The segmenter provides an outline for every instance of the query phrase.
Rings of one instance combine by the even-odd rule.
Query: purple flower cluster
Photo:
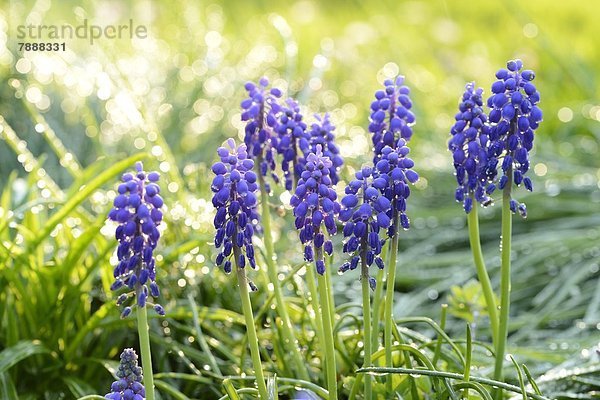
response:
[[[216,229],[215,246],[222,249],[216,259],[216,264],[223,267],[225,273],[230,273],[232,269],[231,256],[237,257],[236,263],[239,268],[244,268],[247,261],[252,268],[256,268],[255,254],[252,239],[254,232],[254,224],[258,223],[259,216],[256,210],[257,199],[255,193],[258,187],[257,182],[257,176],[252,170],[254,166],[254,161],[250,159],[244,144],[237,147],[233,139],[229,139],[217,152],[221,161],[217,162],[211,167],[215,175],[211,188],[214,193],[212,201],[217,210],[214,220],[214,225]]]
[[[160,188],[157,183],[160,176],[157,172],[145,173],[141,162],[137,162],[135,173],[125,173],[122,177],[122,182],[118,187],[118,194],[114,201],[114,208],[108,213],[108,218],[119,223],[115,236],[119,243],[117,250],[118,263],[114,269],[115,281],[111,287],[114,291],[125,285],[135,290],[138,307],[146,307],[148,294],[155,298],[159,296],[159,288],[155,281],[155,260],[153,254],[160,236],[158,228],[163,218],[161,210],[164,201],[159,194]],[[121,305],[129,298],[130,294],[124,294],[118,297],[117,303]],[[158,304],[153,306],[158,314],[164,315],[164,309]],[[124,307],[122,317],[128,316],[131,312],[131,307]]]
[[[488,160],[488,149],[490,128],[487,120],[487,116],[483,110],[482,88],[475,89],[473,82],[467,84],[459,107],[459,111],[455,116],[456,121],[450,132],[452,136],[447,147],[452,153],[458,187],[455,193],[456,200],[463,203],[464,210],[469,213],[473,206],[473,198],[482,205],[486,206],[493,203],[489,195],[496,187],[492,183],[497,173],[496,169],[498,162],[495,158]]]
[[[270,168],[273,177],[277,182],[278,178],[273,172],[276,167],[275,156],[277,149],[278,139],[274,133],[281,107],[277,100],[281,97],[281,92],[278,88],[267,89],[269,83],[266,78],[262,78],[257,85],[251,82],[246,83],[245,88],[248,93],[248,97],[240,103],[242,110],[241,119],[246,122],[244,140],[251,158],[261,160],[259,167],[261,175],[266,176]]]
[[[382,149],[386,146],[393,148],[397,147],[398,140],[401,138],[408,141],[412,135],[412,126],[415,121],[415,116],[410,110],[412,106],[412,102],[409,96],[410,90],[407,86],[403,85],[404,81],[404,76],[399,76],[394,80],[387,80],[384,82],[385,90],[378,90],[375,94],[375,99],[371,104],[371,109],[369,130],[372,134],[372,140],[374,147],[374,163],[380,159]]]
[[[335,221],[335,217],[340,210],[336,192],[332,187],[332,180],[330,175],[333,164],[329,158],[323,154],[321,145],[316,145],[316,153],[310,153],[307,157],[295,193],[291,198],[290,203],[294,209],[295,227],[300,231],[299,236],[301,241],[305,246],[304,255],[305,261],[315,261],[314,248],[323,249],[327,255],[331,255],[333,251],[332,242],[321,232],[322,224],[330,235],[335,234],[337,229]],[[316,271],[322,275],[325,271],[325,265],[323,260],[316,259]]]
[[[309,132],[310,151],[316,152],[317,146],[321,146],[324,156],[329,157],[332,162],[332,168],[330,168],[330,174],[333,184],[337,184],[339,180],[338,172],[344,161],[340,154],[340,151],[338,147],[335,143],[335,136],[333,132],[335,130],[335,126],[331,123],[329,114],[325,114],[323,117],[315,116],[318,121],[311,125]]]
[[[384,261],[379,257],[383,243],[379,234],[380,230],[389,228],[391,223],[390,212],[392,205],[391,201],[383,193],[390,183],[380,175],[380,171],[371,167],[364,167],[359,171],[355,173],[355,179],[351,181],[345,190],[346,195],[341,199],[342,209],[339,216],[341,221],[345,223],[343,229],[343,234],[346,239],[343,246],[344,253],[352,254],[351,259],[340,267],[340,272],[356,269],[362,257],[369,267],[375,262],[380,269],[384,268]],[[370,277],[369,282],[373,287],[375,281]]]
[[[489,98],[487,104],[490,108],[489,119],[491,125],[490,134],[489,157],[498,159],[503,157],[501,168],[503,173],[498,185],[502,190],[510,179],[518,186],[522,183],[530,192],[533,188],[530,178],[525,176],[529,169],[529,153],[533,147],[534,133],[542,119],[542,112],[538,106],[540,95],[532,81],[536,77],[532,70],[522,70],[523,65],[521,60],[512,60],[507,63],[507,69],[501,69],[496,72],[497,81],[492,84],[492,94]],[[526,210],[524,206],[514,202],[513,212],[519,211],[522,215],[526,217]]]
[[[250,97],[241,102],[242,112],[242,121],[246,121],[245,134],[245,141],[251,159],[260,160],[260,174],[266,176],[270,169],[274,182],[278,183],[279,179],[275,172],[277,168],[276,156],[281,155],[281,169],[284,175],[285,189],[294,190],[294,182],[298,180],[304,168],[306,158],[310,152],[316,152],[316,146],[321,144],[323,154],[331,158],[333,165],[330,172],[334,184],[338,181],[337,171],[343,163],[339,150],[335,145],[333,131],[335,127],[331,124],[327,115],[322,119],[317,116],[317,121],[309,129],[303,119],[299,104],[292,98],[280,102],[281,90],[274,88],[267,90],[269,83],[266,78],[262,78],[257,85],[250,82],[245,85]],[[270,190],[267,183],[265,189]]]
[[[382,191],[386,197],[391,203],[391,209],[389,213],[392,218],[392,224],[387,235],[393,236],[397,228],[394,224],[393,218],[394,214],[398,215],[401,228],[406,230],[410,228],[410,221],[406,214],[407,200],[410,195],[410,189],[409,184],[413,184],[418,181],[419,175],[413,170],[414,164],[413,160],[407,156],[410,151],[405,140],[401,138],[397,141],[395,149],[389,146],[385,146],[381,151],[380,159],[376,164],[377,178],[374,182],[375,187]]]
[[[292,190],[294,177],[299,177],[303,167],[297,162],[300,154],[304,155],[309,153],[309,138],[307,132],[307,126],[303,119],[298,103],[294,100],[289,98],[282,107],[275,129],[278,135],[277,151],[282,157],[282,162],[281,166],[284,173],[285,186],[286,190]],[[295,165],[295,169],[291,167]]]
[[[120,360],[120,364],[116,374],[119,379],[111,384],[111,392],[105,395],[105,399],[116,400],[141,400],[145,399],[145,389],[142,383],[143,377],[142,370],[138,365],[138,359],[137,355],[133,349],[129,348],[121,352]]]
[[[502,190],[510,182],[514,182],[519,187],[522,183],[530,192],[533,188],[531,180],[525,175],[530,168],[529,153],[533,146],[534,133],[542,119],[542,112],[538,106],[541,96],[532,82],[536,74],[530,70],[522,70],[523,65],[521,60],[512,60],[507,63],[507,68],[498,70],[496,74],[498,80],[492,84],[492,94],[486,102],[490,110],[488,117],[483,110],[482,89],[475,90],[473,83],[468,84],[455,117],[456,121],[451,130],[451,138],[448,146],[453,155],[454,164],[458,185],[455,195],[456,200],[462,203],[467,214],[473,207],[473,198],[484,206],[492,203],[491,195],[497,186]],[[518,212],[526,218],[526,206],[513,199],[510,203],[510,208],[514,213]],[[497,180],[499,164],[502,170],[502,176]]]

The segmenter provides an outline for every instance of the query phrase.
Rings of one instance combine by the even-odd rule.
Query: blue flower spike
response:
[[[466,213],[471,212],[473,205],[473,198],[483,206],[490,206],[493,202],[489,194],[495,190],[494,179],[496,178],[498,161],[495,157],[488,158],[488,151],[490,132],[487,116],[483,110],[482,89],[474,87],[472,82],[467,84],[459,106],[459,110],[455,117],[456,122],[450,130],[451,138],[447,146],[452,153],[456,178],[458,186],[455,193],[456,201],[461,202]]]
[[[326,254],[331,255],[333,251],[333,246],[330,240],[323,234],[323,228],[330,235],[334,235],[337,230],[335,219],[340,210],[336,192],[332,187],[333,182],[330,175],[333,164],[330,158],[324,155],[321,145],[316,145],[316,151],[308,155],[295,192],[290,201],[295,217],[295,225],[299,232],[300,240],[305,247],[304,252],[305,261],[315,261],[315,248],[322,249]],[[323,260],[317,259],[315,263],[317,271],[321,276],[325,273],[325,266]]]
[[[394,213],[398,216],[400,227],[405,230],[410,229],[410,221],[406,213],[407,209],[407,201],[411,193],[410,186],[418,181],[419,177],[418,173],[413,170],[414,165],[414,161],[408,157],[410,150],[405,139],[399,139],[396,144],[396,148],[385,146],[381,152],[381,159],[376,163],[377,179],[374,180],[374,185],[378,188],[383,188],[383,192],[386,197],[391,203],[391,210],[387,213],[392,221],[388,231],[388,236],[392,237],[399,227],[394,226]]]
[[[404,139],[404,141],[409,141],[412,135],[412,127],[415,122],[415,115],[411,112],[412,102],[409,96],[411,90],[404,83],[404,76],[399,76],[394,80],[384,80],[384,90],[378,90],[375,94],[375,99],[371,104],[371,109],[369,130],[372,134],[372,140],[374,147],[374,161],[375,163],[380,159],[382,150],[386,145],[394,149],[398,146],[399,139]]]
[[[540,94],[532,82],[536,76],[532,70],[523,70],[523,64],[520,59],[508,61],[506,69],[501,69],[496,72],[497,81],[492,84],[492,94],[488,99],[487,104],[490,109],[489,118],[490,124],[488,156],[489,160],[501,160],[502,175],[499,181],[499,188],[503,190],[510,181],[519,187],[522,183],[528,191],[533,191],[533,185],[530,178],[526,175],[530,167],[529,154],[533,147],[534,133],[542,120],[542,112],[538,105],[540,100]],[[525,205],[515,201],[516,205],[510,209],[515,213],[519,213],[523,218],[527,215]]]
[[[344,162],[344,161],[340,153],[339,147],[335,144],[335,133],[334,135],[335,126],[331,123],[329,114],[325,114],[323,117],[316,115],[315,117],[317,121],[312,124],[308,133],[310,137],[309,141],[310,145],[310,149],[313,153],[317,151],[317,146],[321,146],[323,153],[323,155],[329,157],[332,162],[332,168],[330,168],[330,176],[333,184],[337,184],[339,180],[338,173]]]
[[[277,119],[277,123],[274,129],[277,134],[278,139],[277,146],[277,151],[282,157],[281,167],[284,174],[285,190],[292,190],[294,181],[299,177],[302,171],[302,164],[298,161],[310,152],[309,143],[309,135],[307,132],[307,126],[300,111],[300,106],[294,99],[289,98],[281,108],[281,111]]]
[[[257,176],[253,170],[254,161],[250,158],[245,144],[236,146],[234,139],[229,139],[217,151],[221,160],[212,165],[212,170],[215,175],[211,187],[213,194],[212,202],[217,211],[214,220],[215,232],[215,245],[220,251],[216,258],[216,264],[223,267],[225,273],[230,273],[232,269],[232,257],[237,257],[237,265],[243,269],[247,264],[256,269],[255,251],[252,242],[252,238],[259,220],[259,216],[256,210],[257,201],[256,192],[258,188],[257,181]]]
[[[246,83],[245,88],[249,96],[241,102],[241,120],[246,123],[244,141],[250,158],[259,161],[259,170],[262,176],[266,176],[270,173],[276,184],[279,180],[274,172],[276,168],[275,156],[279,147],[279,139],[275,129],[278,124],[278,120],[283,107],[279,104],[279,99],[282,95],[281,90],[274,88],[268,89],[269,85],[268,79],[264,77],[260,79],[258,84],[251,82]]]
[[[138,365],[138,357],[134,350],[129,348],[121,352],[119,368],[116,374],[119,379],[113,382],[111,386],[111,392],[105,395],[105,399],[116,400],[145,400],[145,389],[142,382],[143,380],[142,370]]]
[[[349,254],[351,258],[340,267],[339,271],[343,272],[356,269],[363,258],[369,267],[374,263],[383,270],[384,264],[380,256],[381,251],[384,241],[380,237],[380,231],[388,229],[391,222],[389,215],[391,208],[391,202],[383,193],[384,187],[379,189],[373,184],[378,177],[378,172],[371,167],[364,167],[356,173],[354,178],[345,189],[345,196],[341,199],[342,209],[340,213],[340,219],[344,224],[343,231],[344,239],[343,252]]]
[[[158,183],[160,176],[157,172],[146,173],[141,162],[138,162],[134,173],[125,173],[122,177],[122,182],[118,187],[118,194],[114,200],[114,206],[108,214],[109,219],[118,223],[115,235],[119,243],[117,250],[118,262],[114,269],[114,276],[115,280],[111,287],[113,291],[127,286],[131,292],[119,296],[117,302],[119,306],[127,302],[129,298],[136,297],[134,306],[143,307],[150,304],[159,315],[165,315],[164,309],[159,305],[148,302],[148,297],[157,298],[160,294],[159,288],[155,280],[156,276],[154,254],[160,235],[158,227],[161,223],[163,216],[161,209],[163,205],[163,201]],[[124,307],[121,317],[125,319],[131,312],[131,307]]]

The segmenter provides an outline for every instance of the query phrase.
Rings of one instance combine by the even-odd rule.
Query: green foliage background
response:
[[[598,388],[596,346],[600,327],[600,164],[598,157],[600,130],[598,14],[596,1],[465,2],[459,1],[316,1],[128,2],[105,1],[76,3],[41,1],[3,1],[0,16],[0,387],[5,398],[71,398],[107,391],[120,349],[138,342],[132,320],[121,321],[110,287],[113,241],[106,219],[118,174],[143,157],[148,169],[163,170],[167,214],[158,273],[168,318],[151,320],[155,367],[162,398],[216,398],[222,394],[220,378],[208,366],[211,360],[198,344],[204,336],[223,374],[238,374],[244,346],[242,320],[233,282],[213,265],[209,169],[217,146],[227,137],[241,138],[238,104],[244,97],[243,83],[265,75],[304,103],[308,121],[315,112],[331,112],[348,166],[344,176],[370,160],[367,130],[370,99],[385,77],[403,73],[411,88],[417,121],[410,147],[422,180],[409,199],[413,228],[401,237],[395,316],[427,316],[438,320],[441,303],[450,303],[449,331],[458,342],[464,337],[464,319],[475,324],[475,339],[487,340],[487,324],[469,252],[464,214],[453,200],[454,182],[446,141],[458,100],[467,81],[474,81],[488,92],[495,71],[516,56],[535,72],[545,117],[535,140],[533,194],[518,190],[518,199],[528,204],[529,219],[515,221],[512,319],[509,351],[537,377],[543,390],[557,397],[588,396]],[[91,45],[84,39],[66,40],[67,52],[22,54],[15,26],[33,24],[125,24],[130,19],[149,28],[149,39],[102,39]],[[320,366],[307,322],[303,282],[289,272],[301,262],[301,252],[279,189],[271,201],[283,217],[275,221],[277,246],[283,278],[288,279],[290,307],[315,372]],[[339,370],[349,376],[360,359],[352,305],[359,289],[358,276],[335,277],[336,303],[342,306],[339,328],[347,358]],[[494,287],[498,287],[499,206],[482,212],[482,240]],[[262,307],[262,342],[275,361],[265,367],[281,376],[290,376],[275,340],[274,311]],[[404,324],[408,336],[426,347],[435,336],[427,326]],[[490,359],[480,347],[474,360],[480,376],[489,373]],[[263,274],[253,277],[262,290],[253,296],[254,305],[266,304],[268,294]]]

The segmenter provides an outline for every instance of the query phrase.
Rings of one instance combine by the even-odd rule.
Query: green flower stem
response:
[[[261,221],[264,232],[263,236],[266,254],[267,275],[272,286],[275,297],[275,302],[277,313],[282,322],[282,332],[284,336],[284,342],[288,352],[291,356],[299,377],[303,380],[310,381],[308,371],[297,346],[297,341],[293,330],[292,325],[283,296],[274,259],[274,249],[271,228],[270,212],[268,204],[268,195],[265,184],[264,178],[257,167],[257,173],[261,194]],[[259,166],[262,160],[260,157],[255,165]]]
[[[330,318],[333,324],[335,320],[335,304],[333,292],[332,279],[332,273],[333,255],[326,257],[326,275],[325,273],[326,279],[327,287],[329,295],[329,308]]]
[[[326,274],[318,274],[318,284],[319,298],[322,308],[321,316],[323,323],[324,342],[326,362],[327,379],[327,383],[329,395],[329,400],[337,400],[337,380],[335,352],[333,333],[333,327],[331,317],[329,310],[330,297],[327,284]],[[322,248],[316,248],[316,260],[323,260],[323,252]]]
[[[511,249],[512,221],[512,215],[510,207],[512,180],[512,166],[506,172],[508,179],[503,191],[502,216],[501,261],[501,282],[500,313],[495,364],[494,379],[498,381],[503,381],[503,363],[505,355],[508,332],[508,322],[509,316],[511,283],[510,281],[511,261],[510,257]],[[502,399],[502,388],[495,391],[495,399]]]
[[[384,279],[385,273],[384,269],[378,269],[376,279],[376,286],[375,291],[373,295],[372,308],[372,350],[376,351],[379,347],[379,328],[381,315],[380,311],[380,307],[383,296]],[[382,251],[381,258],[386,261],[388,247],[386,246]]]
[[[477,272],[479,282],[480,282],[486,303],[489,316],[493,343],[495,347],[498,339],[498,314],[496,300],[488,273],[485,265],[480,240],[479,224],[478,215],[477,204],[472,194],[471,196],[473,199],[473,208],[467,215],[470,245]]]
[[[399,216],[397,210],[394,210],[393,215],[393,225],[395,228],[394,234],[391,239],[390,252],[390,261],[387,267],[386,287],[385,306],[385,311],[384,322],[385,320],[384,336],[385,358],[386,366],[391,367],[393,366],[392,350],[392,342],[393,306],[395,283],[396,264],[398,244]],[[386,385],[388,394],[393,393],[393,378],[391,375],[387,377]]]
[[[372,355],[371,322],[370,286],[369,283],[369,269],[366,258],[367,239],[366,234],[362,239],[362,249],[366,250],[361,252],[361,270],[363,314],[364,356],[363,368],[367,368],[371,366],[372,362],[371,355]],[[372,399],[372,377],[368,375],[364,377],[364,399]]]
[[[472,340],[471,325],[467,323],[466,330],[467,337],[466,340],[466,352],[464,372],[464,378],[465,382],[468,382],[470,377],[471,362],[472,354]],[[469,400],[469,388],[465,386],[464,391],[464,398]]]
[[[319,302],[317,286],[316,284],[317,280],[315,273],[315,269],[313,264],[308,264],[306,267],[306,280],[308,285],[309,291],[309,298],[314,314],[314,322],[318,341],[321,348],[321,354],[324,354],[325,341],[322,320],[321,312],[321,308]],[[323,371],[327,370],[326,369],[326,362],[323,363]],[[326,374],[324,380],[326,382]]]
[[[151,352],[149,336],[149,328],[146,307],[137,307],[137,321],[141,355],[142,361],[143,377],[143,381],[146,392],[146,400],[154,400],[154,384],[152,367]],[[141,287],[138,283],[136,292],[141,291]],[[138,298],[137,294],[135,298]]]
[[[249,293],[247,280],[245,270],[244,268],[239,268],[237,264],[241,253],[240,248],[234,244],[233,249],[236,266],[238,284],[242,305],[243,313],[245,318],[247,335],[248,337],[248,344],[250,348],[251,357],[253,364],[260,398],[265,400],[269,398],[262,368],[256,330],[254,323],[254,318]]]

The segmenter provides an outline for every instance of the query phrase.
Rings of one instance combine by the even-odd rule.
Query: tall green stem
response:
[[[385,359],[387,367],[393,367],[392,350],[392,336],[393,312],[393,305],[395,285],[396,264],[398,244],[399,216],[397,210],[394,209],[393,218],[394,234],[391,239],[390,252],[390,261],[387,267],[386,287],[385,308],[385,314],[384,318],[385,322],[384,335]],[[388,394],[393,393],[393,376],[389,375],[386,382]]]
[[[323,322],[324,343],[326,360],[327,379],[327,383],[329,394],[329,400],[337,400],[337,380],[335,352],[333,333],[333,327],[331,317],[329,310],[330,297],[328,290],[326,274],[318,274],[318,280],[319,300],[322,306],[321,315]],[[323,253],[322,248],[316,248],[316,260],[323,260]]]
[[[265,184],[264,178],[259,170],[262,159],[259,157],[256,164],[258,166],[257,172],[261,194],[261,222],[264,230],[263,234],[266,256],[267,273],[269,280],[273,287],[275,302],[277,313],[282,322],[282,332],[284,336],[284,342],[288,352],[291,356],[297,372],[300,378],[308,381],[310,380],[307,368],[301,357],[296,338],[293,330],[292,325],[283,296],[275,263],[273,240],[271,232],[271,227],[270,212],[268,204],[268,195]]]
[[[335,320],[335,303],[333,294],[332,277],[332,266],[333,254],[332,256],[326,257],[327,261],[326,266],[326,275],[325,273],[326,278],[327,288],[329,295],[329,308],[330,318],[333,324]]]
[[[143,378],[144,385],[146,392],[146,400],[154,400],[154,386],[152,366],[150,342],[149,339],[149,328],[146,307],[137,307],[137,321],[141,356],[142,360]],[[141,290],[141,285],[138,285],[137,291]]]
[[[314,269],[314,265],[306,265],[306,279],[309,291],[309,298],[314,314],[314,321],[317,337],[321,350],[320,354],[324,354],[325,339],[321,314],[321,308],[319,301],[317,286],[316,284],[317,280]],[[326,362],[323,362],[324,380],[326,382]]]
[[[254,319],[248,288],[248,282],[246,276],[245,269],[241,268],[237,265],[241,252],[238,246],[234,245],[234,255],[236,263],[236,267],[238,284],[242,305],[243,312],[245,319],[248,341],[259,393],[261,399],[268,400],[268,394],[262,367],[258,343],[258,339],[254,323]]]
[[[376,280],[376,286],[375,291],[373,295],[372,316],[372,350],[375,351],[379,348],[379,328],[381,315],[380,306],[383,299],[383,294],[385,271],[384,269],[378,269]],[[385,246],[382,251],[381,256],[382,259],[386,261],[389,248],[388,246]]]
[[[366,234],[362,239],[361,266],[361,270],[363,313],[364,357],[363,368],[367,368],[371,366],[372,362],[372,345],[371,332],[372,328],[371,323],[370,284],[369,286],[369,269],[366,258],[367,239]],[[372,399],[372,379],[370,374],[363,377],[365,390],[364,395],[365,399]]]
[[[479,281],[482,287],[483,294],[485,299],[489,316],[493,344],[496,347],[498,335],[498,317],[497,306],[495,297],[487,270],[485,266],[480,240],[479,226],[477,205],[471,194],[473,202],[473,208],[468,214],[468,226],[470,245]]]
[[[506,172],[508,179],[503,191],[502,216],[501,262],[501,285],[500,312],[498,337],[496,349],[494,380],[503,381],[503,363],[505,355],[506,345],[508,333],[508,325],[510,301],[511,280],[510,282],[511,261],[510,257],[511,249],[512,221],[512,214],[510,208],[512,177],[512,166]],[[502,389],[497,389],[495,396],[496,399],[502,399]]]
[[[466,326],[467,327],[466,331],[467,335],[466,340],[466,352],[464,372],[464,381],[469,383],[471,365],[472,351],[472,339],[471,326],[468,322]],[[467,385],[464,390],[464,398],[468,400],[469,398],[469,390]]]

